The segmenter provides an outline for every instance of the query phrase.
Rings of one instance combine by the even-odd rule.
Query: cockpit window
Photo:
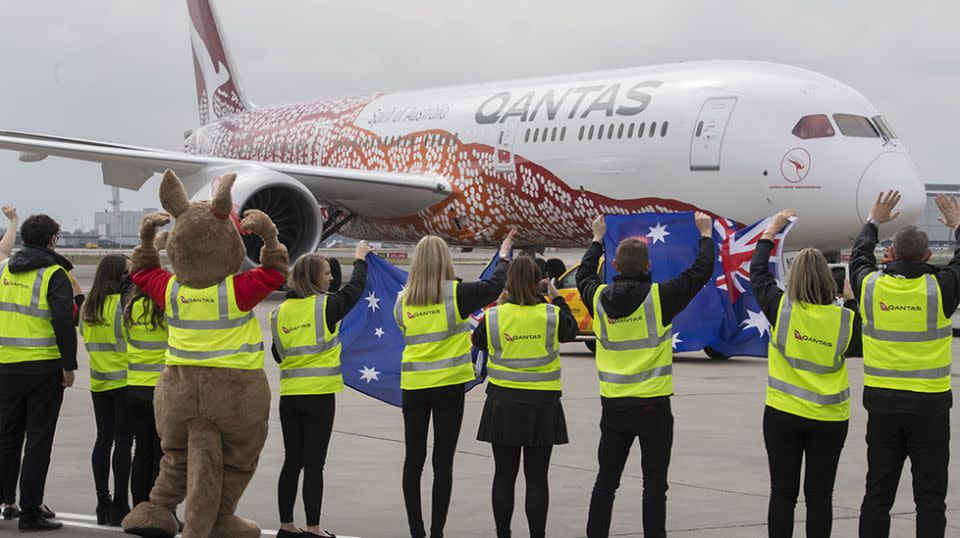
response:
[[[883,117],[878,115],[872,118],[873,121],[880,130],[883,135],[890,139],[894,139],[898,138],[897,134],[893,130],[887,121]]]
[[[835,135],[835,131],[828,117],[823,114],[805,116],[799,120],[793,129],[791,133],[801,139],[807,139],[831,137]]]
[[[879,138],[880,134],[868,118],[861,116],[846,114],[834,114],[833,117],[841,133],[845,136],[871,138]]]

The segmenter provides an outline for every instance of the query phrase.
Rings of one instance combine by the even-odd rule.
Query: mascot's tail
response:
[[[197,92],[198,105],[201,124],[206,124],[232,114],[252,109],[253,105],[245,98],[238,81],[236,70],[224,38],[219,20],[210,0],[187,0],[190,22],[190,31]]]
[[[185,520],[185,535],[196,536],[209,536],[220,512],[223,487],[223,441],[220,431],[208,420],[197,418],[189,426],[187,453],[188,457],[187,468],[187,490]]]

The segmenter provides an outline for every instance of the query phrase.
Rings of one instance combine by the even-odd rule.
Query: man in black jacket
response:
[[[652,538],[665,536],[667,476],[673,437],[673,417],[670,404],[670,395],[648,398],[630,397],[602,398],[601,438],[598,453],[600,468],[592,495],[586,536],[593,538],[608,536],[614,498],[631,447],[635,439],[639,439],[642,458],[643,484],[643,517],[644,535]],[[659,284],[661,322],[665,327],[682,311],[709,280],[713,273],[715,256],[712,235],[712,218],[698,211],[695,218],[701,236],[698,255],[693,265],[676,278]],[[603,289],[599,298],[601,305],[609,318],[624,318],[636,312],[650,292],[652,282],[645,243],[638,243],[645,261],[642,269],[628,270],[624,260],[619,259],[622,248],[618,248],[615,266],[621,271],[612,284]],[[583,257],[576,276],[578,289],[589,314],[593,316],[594,297],[602,283],[598,274],[599,261],[603,253],[603,238],[606,228],[601,215],[593,223],[593,241]]]
[[[889,512],[894,502],[904,460],[910,456],[917,515],[917,537],[943,537],[945,530],[945,500],[948,484],[947,475],[950,431],[949,410],[952,406],[952,393],[947,379],[944,392],[923,392],[865,385],[862,401],[869,414],[866,439],[868,445],[866,491],[861,510],[859,533],[862,538],[888,537],[890,521]],[[882,274],[904,279],[915,279],[933,274],[939,289],[943,317],[950,318],[960,303],[960,208],[953,197],[938,195],[936,202],[942,214],[940,222],[953,229],[957,244],[954,256],[945,268],[939,269],[927,263],[930,257],[926,234],[915,226],[902,227],[895,236],[891,253],[894,260],[887,264]],[[892,212],[900,198],[899,192],[891,191],[879,196],[852,250],[850,268],[856,296],[862,306],[863,281],[877,270],[874,250],[878,240],[878,226],[896,218],[899,212]],[[911,382],[911,378],[919,378],[916,365],[902,364],[895,370],[914,371],[889,378],[894,383]],[[876,357],[871,357],[871,349],[864,343],[865,374]],[[903,344],[919,350],[920,344]],[[864,340],[869,328],[864,324]],[[923,304],[925,296],[914,302]],[[950,338],[948,328],[943,338]],[[949,365],[946,374],[949,379]]]
[[[18,458],[21,440],[26,436],[20,480],[21,502],[20,531],[56,530],[62,527],[62,523],[41,517],[44,490],[54,435],[65,388],[72,385],[77,367],[75,322],[77,310],[74,300],[74,287],[68,272],[73,265],[53,250],[59,231],[59,225],[47,215],[34,215],[23,221],[21,232],[25,246],[13,255],[2,272],[3,279],[0,288],[0,346],[0,484],[4,481],[7,474],[14,471],[14,464]],[[31,317],[49,320],[60,357],[42,360],[23,360],[23,338],[16,330],[29,325]],[[41,310],[37,296],[27,308],[14,300],[12,275],[31,272],[37,275],[37,285],[42,281],[41,272],[48,268],[54,272],[48,279],[46,298],[48,310]],[[33,288],[38,296],[40,286]]]

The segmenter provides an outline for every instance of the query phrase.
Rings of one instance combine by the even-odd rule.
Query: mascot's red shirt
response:
[[[284,283],[285,278],[278,270],[258,267],[234,276],[234,287],[235,299],[238,307],[242,312],[251,311],[258,304]],[[152,299],[163,309],[165,309],[166,295],[166,288],[174,274],[160,267],[153,267],[130,274],[132,282]]]

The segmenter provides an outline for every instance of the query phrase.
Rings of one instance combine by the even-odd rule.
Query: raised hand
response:
[[[854,295],[849,278],[845,278],[843,286],[842,295],[843,300],[846,301],[854,299]]]
[[[697,229],[699,230],[702,236],[708,237],[712,236],[713,224],[713,219],[707,214],[703,212],[697,211],[694,216]]]
[[[162,231],[157,233],[154,239],[154,245],[157,250],[164,250],[168,240],[169,236],[168,231]]]
[[[881,191],[871,211],[870,215],[880,224],[891,221],[898,217],[900,213],[899,211],[893,212],[893,210],[901,198],[899,191],[891,190],[885,193]]]
[[[796,217],[798,214],[797,210],[793,209],[785,209],[775,214],[765,229],[764,235],[769,235],[771,238],[775,236],[783,230],[789,222],[791,218]]]
[[[960,224],[960,206],[955,196],[943,194],[937,194],[935,201],[940,211],[942,216],[938,217],[938,221],[955,230]]]
[[[366,255],[374,250],[364,239],[357,244],[355,252],[355,258],[359,260],[365,259]]]
[[[18,219],[18,215],[15,206],[11,205],[3,205],[0,209],[9,221],[14,221]]]
[[[592,221],[591,226],[593,234],[593,241],[598,242],[602,242],[604,236],[606,231],[606,226],[603,214],[599,215]]]
[[[268,215],[259,210],[253,209],[244,212],[240,225],[242,229],[250,231],[260,237],[264,242],[264,246],[268,248],[274,248],[278,246],[278,232],[276,227]]]
[[[507,259],[511,254],[513,247],[514,242],[517,232],[516,228],[512,228],[503,241],[499,251],[499,255],[501,259]]]
[[[546,286],[547,291],[547,295],[552,299],[553,299],[559,296],[558,291],[554,283],[552,278],[546,278],[541,281],[541,284]]]
[[[146,248],[153,248],[155,238],[157,234],[157,229],[169,224],[171,219],[168,213],[151,213],[144,216],[141,222],[140,229],[140,244]]]

